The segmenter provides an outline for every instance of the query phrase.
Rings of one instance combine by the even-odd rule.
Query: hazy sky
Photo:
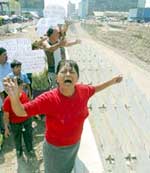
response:
[[[57,4],[61,5],[65,7],[65,10],[67,8],[67,4],[69,0],[49,0],[45,0],[45,6],[47,6],[49,4]],[[80,0],[70,0],[73,4],[74,3],[78,4],[78,2],[82,1]]]

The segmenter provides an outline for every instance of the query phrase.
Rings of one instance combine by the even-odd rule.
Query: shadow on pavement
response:
[[[80,173],[78,172],[83,173],[90,173],[86,166],[85,165],[79,158],[78,156],[75,163],[74,171],[71,173]]]

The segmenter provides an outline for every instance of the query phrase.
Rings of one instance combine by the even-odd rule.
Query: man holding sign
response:
[[[39,41],[35,41],[32,45],[33,48],[36,49],[40,49],[38,48],[44,49],[45,53],[47,57],[48,69],[48,78],[50,85],[51,88],[54,88],[56,85],[55,76],[56,68],[58,64],[59,61],[64,58],[64,55],[63,56],[62,58],[62,53],[64,54],[64,47],[72,46],[73,45],[82,43],[80,42],[82,41],[78,39],[71,41],[66,40],[64,36],[66,31],[66,29],[60,29],[60,25],[59,28],[53,29],[54,28],[49,28],[47,31],[46,36],[47,34],[47,38],[43,38]],[[63,27],[66,28],[68,27]]]
[[[61,51],[63,47],[71,46],[77,44],[78,44],[82,41],[79,40],[69,41],[64,38],[64,36],[61,40],[61,37],[62,33],[57,29],[48,28],[47,35],[48,39],[47,40],[43,42],[43,46],[45,51],[46,57],[47,55],[48,71],[48,78],[52,85],[52,88],[55,87],[55,76],[56,68],[58,64],[58,63],[62,58]]]

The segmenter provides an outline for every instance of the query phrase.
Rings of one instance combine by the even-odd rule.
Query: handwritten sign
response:
[[[19,52],[23,52],[27,51],[32,50],[31,45],[31,41],[30,39],[22,38],[17,38],[15,39],[8,39],[1,41],[0,42],[0,47],[2,47],[6,49],[9,56],[10,55],[11,57],[10,53],[16,52],[21,51]]]
[[[59,18],[60,18],[64,19],[65,17],[65,8],[59,5],[50,5],[48,6],[43,10],[44,18],[56,18],[54,17]]]
[[[0,0],[0,2],[9,2],[9,0]]]
[[[37,34],[40,36],[44,36],[42,35],[46,34],[47,30],[51,27],[53,28],[57,27],[58,24],[64,24],[64,19],[55,17],[56,18],[41,18],[37,24],[36,29],[37,27]]]
[[[51,27],[54,28],[59,24],[64,24],[65,15],[65,11],[64,7],[63,7],[59,5],[50,5],[48,6],[43,10],[44,18],[41,18],[38,22],[36,27],[37,29],[37,34],[40,36],[44,36],[42,35],[46,34],[47,30]]]
[[[9,59],[11,62],[14,58],[15,59],[19,61],[22,62],[22,68],[23,72],[28,73],[38,73],[44,71],[44,70],[46,67],[46,56],[43,50],[29,50],[31,51],[27,51],[23,53],[19,52],[16,52],[13,56],[9,57]]]

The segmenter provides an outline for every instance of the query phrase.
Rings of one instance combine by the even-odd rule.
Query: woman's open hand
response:
[[[124,78],[120,75],[117,76],[113,78],[112,79],[112,84],[120,83],[123,79]]]
[[[14,78],[12,79],[8,77],[7,77],[5,78],[4,78],[3,82],[4,88],[6,92],[8,95],[8,96],[13,97],[19,97],[19,90],[17,82],[17,78]]]

